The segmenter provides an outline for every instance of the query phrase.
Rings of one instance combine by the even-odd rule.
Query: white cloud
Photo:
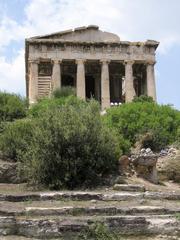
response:
[[[6,47],[10,44],[12,40],[18,41],[22,39],[24,36],[23,27],[16,22],[7,16],[4,16],[1,21],[0,24],[0,51],[2,51],[4,47]]]
[[[119,34],[121,38],[128,40],[138,40],[155,39],[162,41],[162,45],[169,45],[167,40],[180,41],[179,24],[180,18],[179,14],[180,8],[180,2],[177,0],[173,0],[170,5],[168,0],[152,0],[148,1],[140,0],[81,0],[31,0],[29,4],[25,8],[25,13],[26,17],[25,21],[21,23],[17,23],[9,17],[4,17],[0,25],[1,29],[0,42],[0,46],[6,38],[8,44],[11,39],[19,40],[27,37],[35,35],[50,33],[54,31],[58,31],[84,25],[93,24],[99,25],[102,29],[114,32]]]
[[[25,93],[25,77],[24,65],[25,67],[24,60],[24,49],[21,49],[18,53],[17,57],[11,62],[9,63],[6,61],[4,57],[0,57],[0,90],[5,91],[11,92],[15,92],[23,94]]]
[[[25,7],[25,20],[19,23],[15,21],[9,16],[4,15],[0,20],[0,87],[11,91],[22,92],[22,87],[24,87],[24,62],[23,49],[17,53],[15,59],[10,63],[6,61],[2,50],[12,43],[12,40],[21,41],[30,36],[45,34],[85,25],[94,24],[99,25],[102,30],[114,32],[118,34],[122,40],[126,40],[143,41],[147,39],[154,39],[161,42],[159,49],[159,54],[166,54],[173,44],[180,43],[180,33],[179,29],[180,15],[180,4],[179,0],[172,0],[170,3],[169,0],[151,0],[147,1],[141,0],[61,0],[31,0]]]

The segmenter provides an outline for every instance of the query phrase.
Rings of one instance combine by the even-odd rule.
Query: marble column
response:
[[[29,70],[30,68],[29,77],[29,103],[31,104],[36,103],[38,96],[38,61],[34,60],[35,61],[29,61],[30,66]]]
[[[156,100],[156,90],[155,81],[154,66],[155,62],[148,62],[147,65],[146,72],[147,70],[146,74],[147,72],[147,95],[152,97],[155,102]]]
[[[77,68],[77,73],[76,86],[77,96],[82,99],[86,99],[85,81],[85,64],[84,66],[85,60],[83,59],[78,59],[76,60]]]
[[[136,94],[135,93],[134,85],[133,68],[134,61],[126,61],[125,64],[125,102],[131,102]]]
[[[110,91],[109,74],[109,61],[105,60],[101,60],[101,106],[102,110],[103,110],[110,107]]]
[[[60,89],[61,87],[61,65],[60,65],[62,61],[63,60],[53,60],[53,64],[52,79],[52,90],[54,91],[56,89]]]

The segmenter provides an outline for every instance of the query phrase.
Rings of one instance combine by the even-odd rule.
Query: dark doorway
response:
[[[93,76],[89,75],[85,77],[86,83],[86,98],[95,98],[95,80]]]
[[[74,85],[74,78],[72,76],[68,75],[62,75],[62,86],[69,86],[73,87]]]
[[[142,64],[134,64],[133,67],[134,84],[134,88],[135,90],[136,96],[146,95],[147,94],[147,90],[146,75],[146,65]]]
[[[62,64],[61,65],[61,78],[62,86],[65,86],[76,87],[76,77],[77,67],[75,63],[75,61],[71,61],[63,60]]]
[[[124,65],[120,62],[115,62],[111,61],[110,65],[109,63],[109,68],[110,86],[110,102],[113,104],[118,104],[124,102],[123,89],[123,77],[125,74],[125,69]]]
[[[121,100],[122,94],[122,81],[120,76],[116,76],[115,73],[112,77],[111,75],[110,84],[110,99],[112,103],[117,103],[121,102],[122,98]]]

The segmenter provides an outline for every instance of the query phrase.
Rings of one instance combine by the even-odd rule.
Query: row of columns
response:
[[[101,71],[101,105],[102,109],[110,107],[110,95],[109,72],[109,62],[111,61],[105,60],[100,60],[102,66]],[[134,61],[125,61],[125,102],[131,102],[135,95],[135,91],[133,81],[133,67]],[[76,84],[77,96],[83,99],[87,98],[86,97],[85,86],[85,60],[81,59],[76,60],[77,68],[77,77]],[[31,62],[30,70],[31,68],[29,90],[31,96],[29,96],[31,102],[35,102],[38,95],[37,89],[38,73],[38,64],[35,62]],[[148,62],[146,72],[147,70],[147,95],[152,97],[156,102],[156,89],[155,85],[154,66],[154,62]],[[52,81],[53,89],[61,88],[61,66],[60,68],[61,60],[54,60],[53,62]]]
[[[126,102],[131,102],[135,96],[136,95],[134,87],[133,78],[133,67],[134,61],[126,61],[125,64],[125,98]],[[148,62],[146,68],[147,87],[147,95],[153,98],[154,101],[156,101],[156,90],[155,81],[154,66],[155,62],[151,61],[153,62]]]

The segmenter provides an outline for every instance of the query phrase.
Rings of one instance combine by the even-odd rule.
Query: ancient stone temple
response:
[[[26,78],[27,94],[30,103],[34,103],[39,98],[45,96],[50,96],[53,90],[65,86],[71,86],[76,88],[77,96],[83,99],[87,99],[92,97],[96,99],[101,103],[102,109],[108,108],[112,105],[118,105],[124,102],[130,102],[136,96],[145,95],[152,96],[156,101],[156,92],[154,71],[155,57],[155,52],[159,42],[152,40],[148,40],[144,42],[137,42],[121,41],[119,37],[112,33],[99,30],[98,26],[90,25],[91,26],[77,28],[73,30],[68,30],[47,35],[34,37],[26,39],[26,50],[25,54],[26,68]]]

